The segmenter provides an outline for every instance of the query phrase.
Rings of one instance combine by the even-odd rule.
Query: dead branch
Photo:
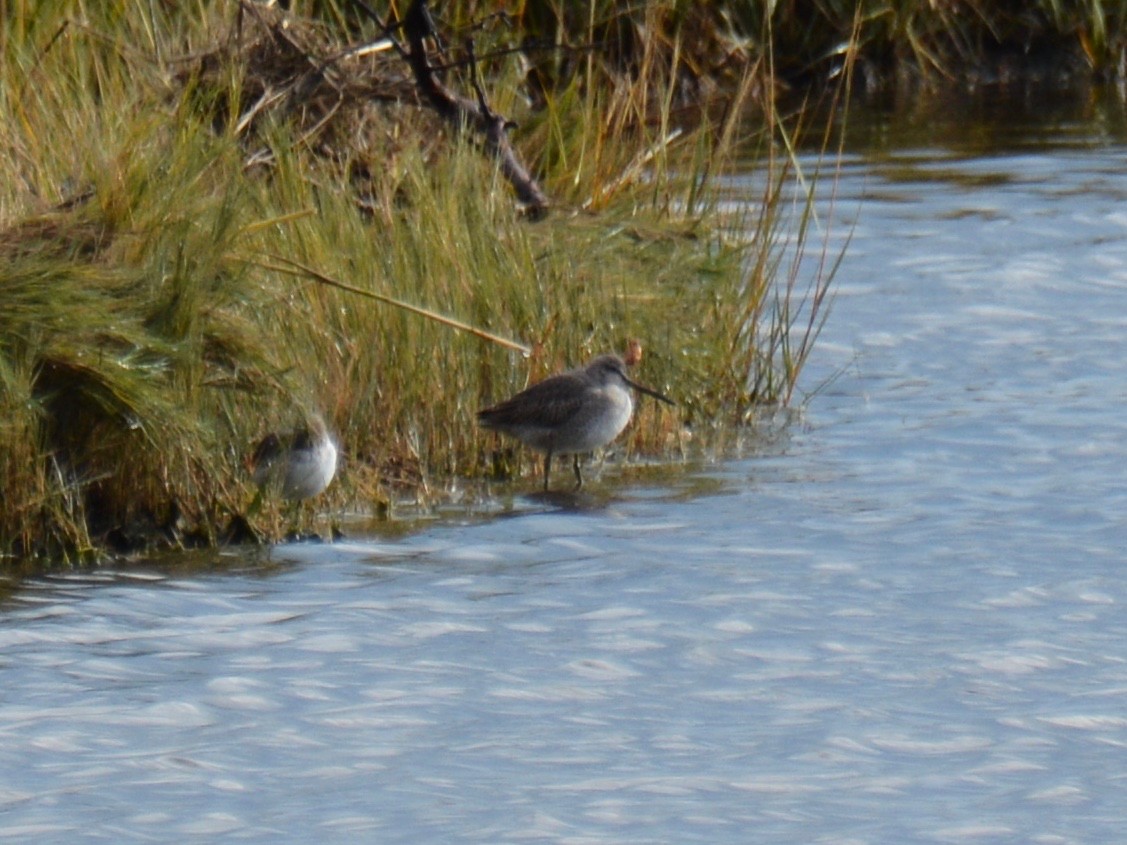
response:
[[[539,217],[546,213],[550,203],[547,196],[522,162],[511,144],[508,133],[513,124],[490,108],[479,79],[472,40],[466,43],[477,102],[454,92],[438,78],[435,67],[430,61],[427,44],[428,39],[437,40],[438,34],[425,0],[414,0],[402,20],[384,25],[363,0],[352,1],[378,23],[385,35],[400,28],[409,49],[399,51],[411,68],[422,99],[459,132],[470,129],[488,153],[498,161],[501,172],[513,187],[531,217]]]

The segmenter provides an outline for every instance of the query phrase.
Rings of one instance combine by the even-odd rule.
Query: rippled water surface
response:
[[[0,608],[0,841],[490,842],[1105,843],[1122,840],[1127,811],[1127,598],[1125,585],[1127,426],[1127,149],[1078,128],[1062,144],[971,155],[918,147],[848,158],[839,184],[838,229],[857,224],[806,388],[825,383],[782,445],[755,457],[625,483],[609,467],[587,497],[523,501],[505,518],[443,523],[406,539],[278,548],[258,556],[215,557],[212,566],[41,578],[21,585]]]

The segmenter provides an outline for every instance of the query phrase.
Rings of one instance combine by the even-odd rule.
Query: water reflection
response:
[[[1047,86],[1025,89],[990,86],[971,91],[949,91],[921,96],[919,91],[888,91],[879,97],[855,99],[850,105],[846,123],[845,147],[851,152],[874,159],[884,152],[899,155],[908,150],[916,158],[955,154],[968,158],[1035,150],[1051,154],[1120,143],[1127,137],[1127,99],[1121,86],[1062,88],[1054,90]],[[814,144],[820,139],[820,132],[809,132],[807,138]]]

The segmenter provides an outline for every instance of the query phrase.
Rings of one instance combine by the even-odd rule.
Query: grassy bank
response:
[[[553,212],[540,223],[526,219],[491,159],[416,103],[393,51],[327,61],[346,43],[356,18],[328,3],[308,17],[221,3],[178,8],[128,0],[99,4],[11,1],[3,25],[0,158],[0,556],[78,559],[158,541],[175,546],[219,542],[240,523],[255,495],[243,462],[259,436],[319,411],[338,434],[346,460],[320,507],[380,514],[394,500],[429,501],[483,494],[483,478],[520,467],[474,426],[475,410],[553,371],[640,338],[647,353],[638,377],[677,398],[676,412],[643,403],[626,450],[670,458],[716,442],[760,407],[787,403],[820,321],[829,273],[804,202],[794,210],[793,166],[773,125],[766,64],[742,56],[724,93],[687,120],[678,112],[676,56],[689,54],[677,33],[651,41],[629,75],[593,61],[575,68],[573,82],[529,97],[527,69],[510,56],[482,62],[492,108],[519,121],[514,140],[552,198]],[[720,188],[748,131],[748,113],[761,158],[739,165],[762,174],[763,196],[732,201]],[[275,502],[251,520],[269,536],[284,526]],[[482,55],[516,36],[499,30],[479,36]],[[467,332],[394,303],[448,316],[481,331]],[[509,339],[531,351],[529,357],[483,335]],[[327,283],[335,280],[380,297],[376,299]],[[310,72],[312,56],[331,69]]]

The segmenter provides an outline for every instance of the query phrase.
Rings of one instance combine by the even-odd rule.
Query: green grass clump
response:
[[[100,4],[59,0],[16,7],[3,24],[0,160],[0,557],[87,556],[159,537],[174,546],[217,542],[237,528],[255,496],[243,462],[258,437],[319,411],[339,437],[345,458],[340,476],[319,506],[369,514],[404,496],[425,504],[473,492],[494,467],[494,441],[476,429],[475,411],[545,375],[640,338],[647,352],[638,377],[678,399],[676,412],[643,403],[628,446],[649,454],[680,454],[688,424],[702,449],[763,406],[787,403],[822,319],[831,268],[805,265],[808,238],[817,231],[809,195],[800,192],[795,213],[793,164],[770,120],[754,121],[763,157],[738,164],[763,176],[761,203],[725,196],[722,178],[734,168],[749,113],[770,114],[766,66],[749,61],[717,113],[680,114],[674,91],[685,46],[679,34],[655,43],[629,74],[585,72],[532,105],[521,97],[525,80],[498,58],[486,85],[496,110],[519,118],[516,144],[540,175],[556,207],[545,222],[526,220],[493,163],[425,110],[375,97],[397,60],[387,54],[315,65],[339,50],[331,4],[318,22],[247,4],[236,21],[225,4],[199,3],[180,11],[132,0]],[[284,525],[275,502],[255,519],[271,535]],[[511,338],[529,357],[482,336]],[[468,333],[418,309],[474,326]]]

